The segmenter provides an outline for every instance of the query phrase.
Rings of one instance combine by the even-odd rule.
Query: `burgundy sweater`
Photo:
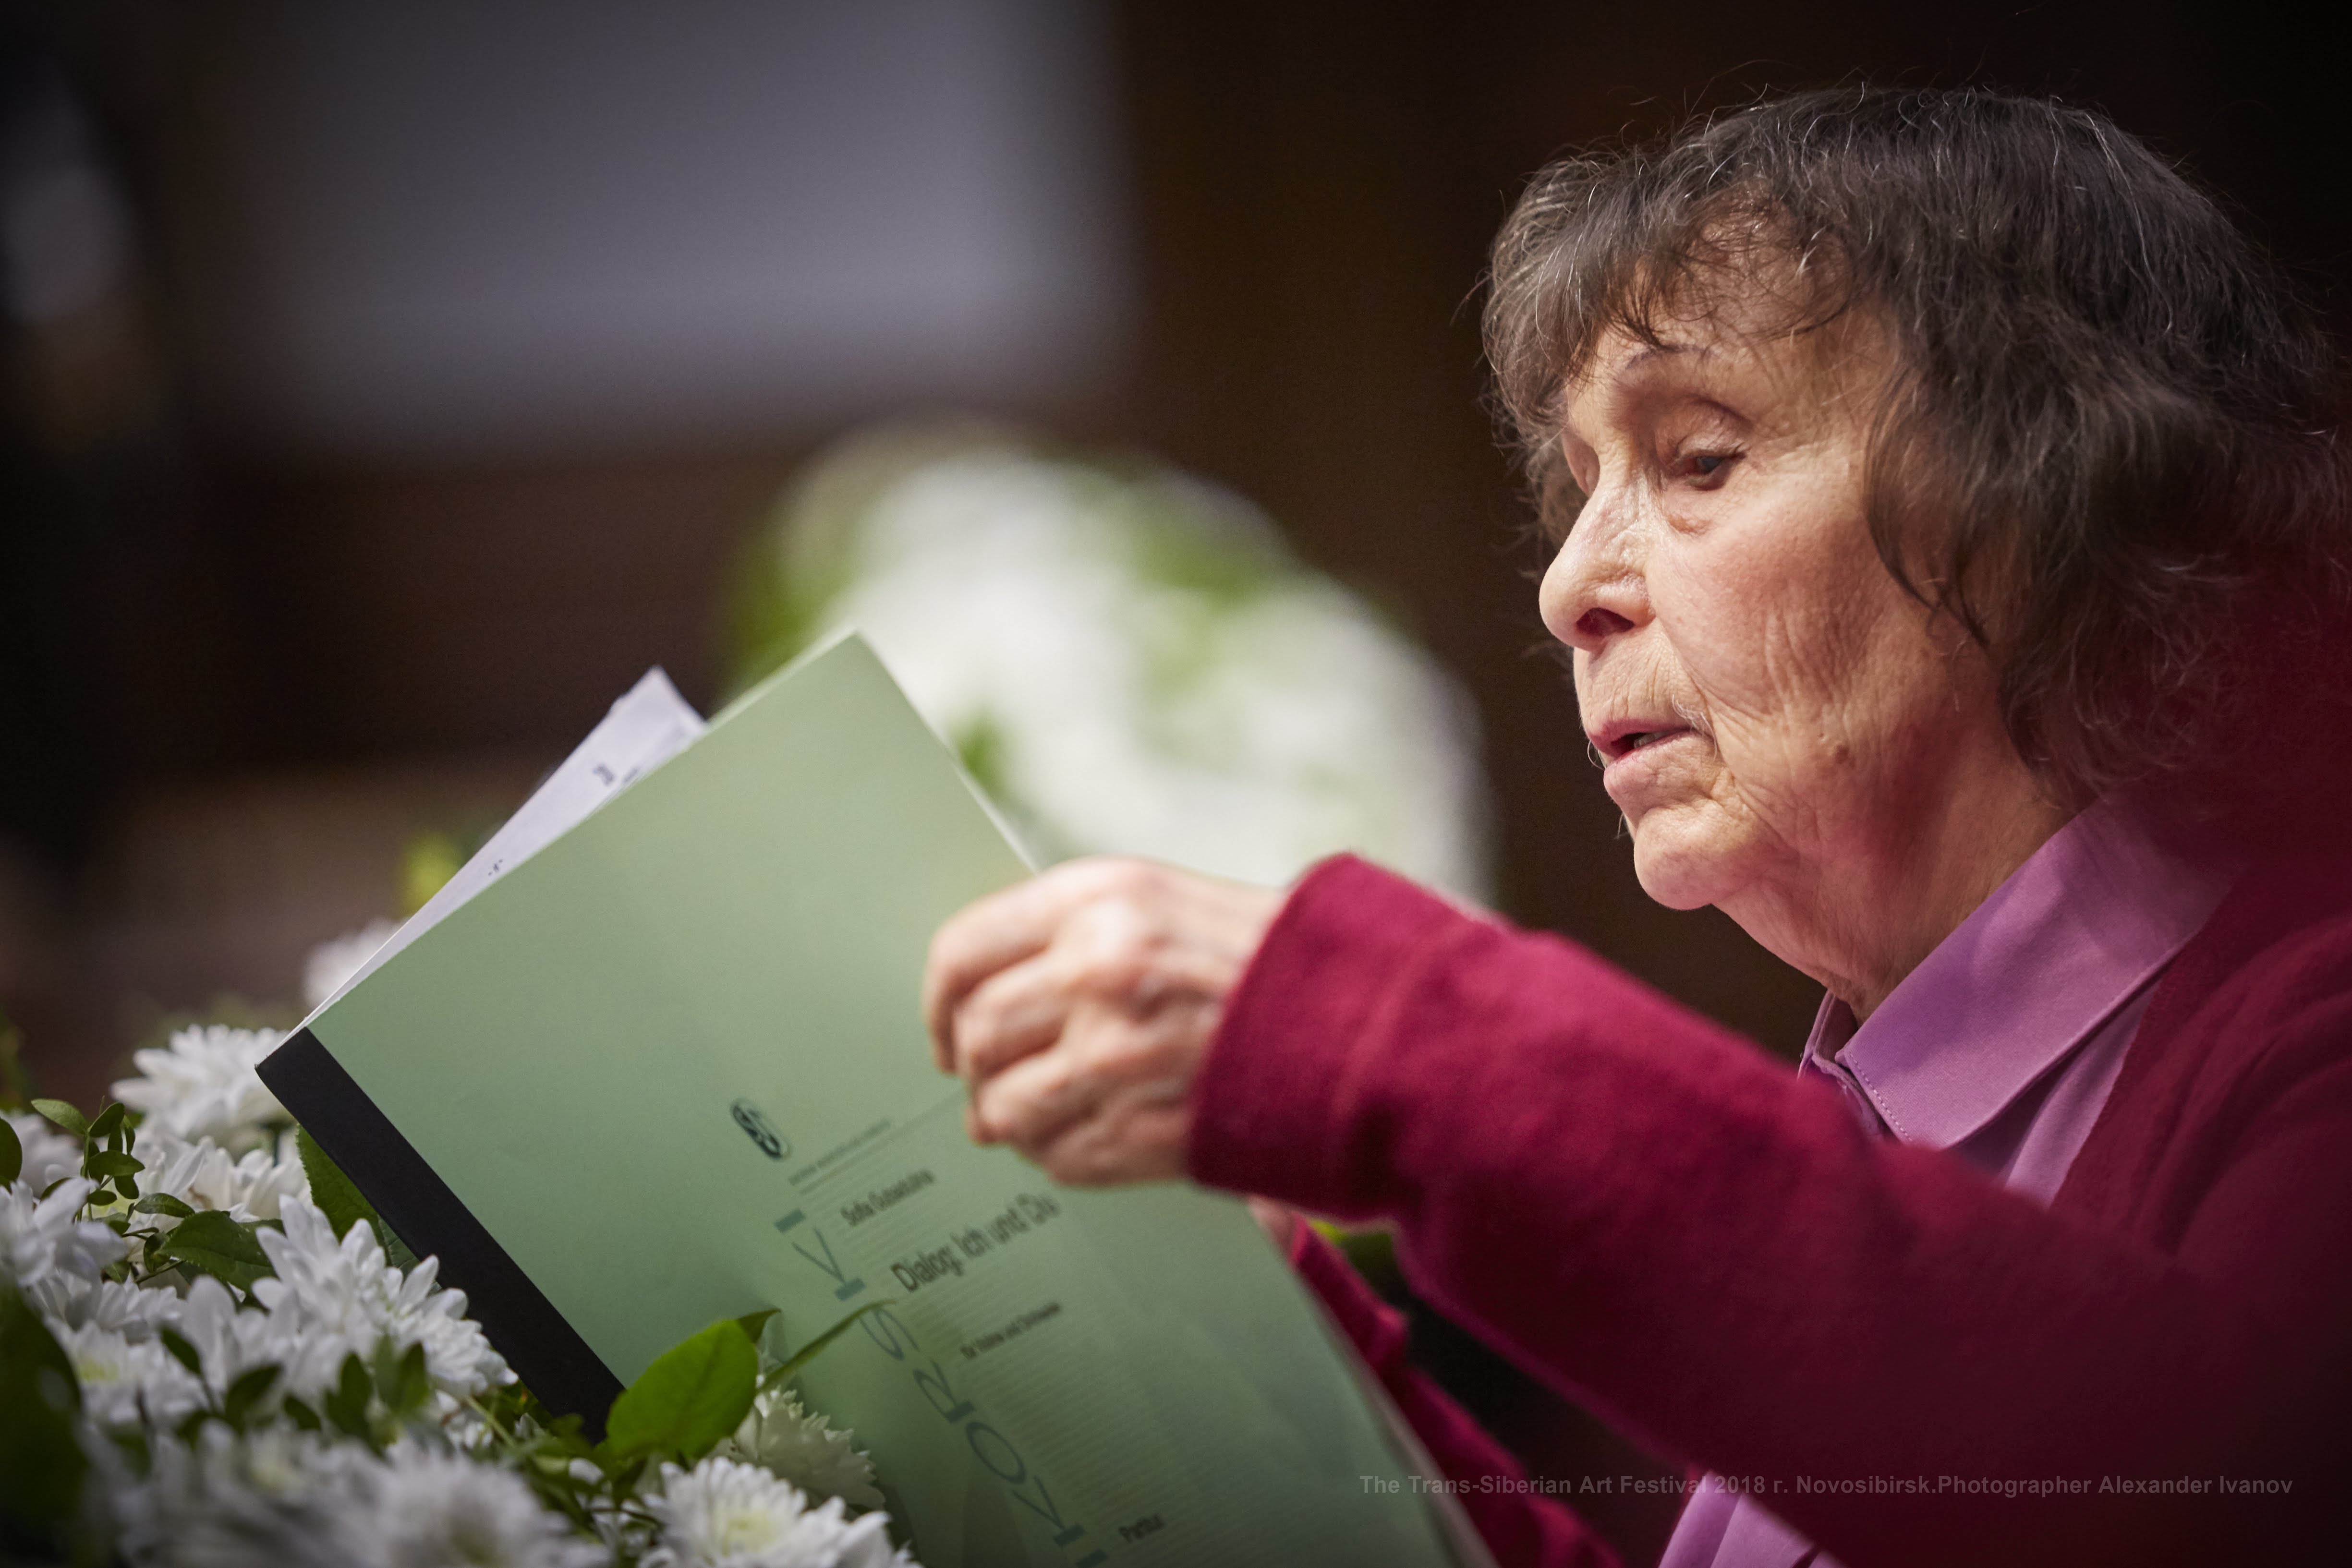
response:
[[[1945,1155],[1869,1136],[1835,1094],[1570,943],[1475,918],[1358,860],[1326,862],[1296,889],[1235,994],[1197,1083],[1191,1166],[1198,1180],[1356,1221],[1391,1221],[1414,1289],[1529,1371],[1669,1458],[1759,1485],[1770,1510],[1846,1564],[2302,1560],[2343,1529],[2338,1499],[2352,1452],[2352,859],[2332,853],[2251,870],[2166,974],[2096,1125],[2048,1210]],[[1516,1477],[1512,1460],[1405,1363],[1399,1327],[1327,1251],[1306,1246],[1298,1260],[1453,1476]],[[1561,1505],[1507,1488],[1464,1500],[1504,1564],[1606,1563],[1609,1553]],[[1984,1482],[2057,1483],[2063,1496],[2000,1496]]]

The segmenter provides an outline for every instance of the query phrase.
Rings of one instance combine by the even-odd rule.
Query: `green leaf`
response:
[[[779,1310],[772,1307],[740,1316],[734,1321],[742,1328],[756,1348],[761,1344],[763,1334],[770,1321],[778,1315]]]
[[[430,1396],[431,1386],[423,1343],[411,1343],[404,1354],[394,1354],[392,1342],[388,1338],[380,1343],[375,1377],[376,1392],[388,1411],[397,1418],[421,1406]]]
[[[288,1418],[300,1430],[316,1433],[320,1430],[322,1424],[320,1416],[310,1406],[299,1398],[289,1395],[282,1403],[281,1408]]]
[[[376,1221],[377,1213],[347,1176],[330,1160],[308,1129],[298,1128],[297,1142],[300,1161],[310,1186],[310,1199],[327,1218],[338,1239],[347,1233],[352,1224],[361,1220]]]
[[[243,1430],[247,1417],[277,1383],[281,1375],[281,1369],[273,1364],[253,1367],[242,1374],[232,1383],[224,1399],[224,1413],[230,1426],[236,1430]]]
[[[338,1238],[347,1234],[352,1224],[362,1219],[369,1223],[392,1266],[406,1271],[415,1268],[418,1257],[391,1229],[359,1188],[340,1167],[334,1165],[307,1129],[298,1129],[297,1143],[300,1159],[311,1188],[311,1199],[326,1216]]]
[[[373,1442],[366,1416],[372,1386],[368,1370],[356,1352],[348,1354],[341,1366],[337,1385],[325,1395],[325,1416],[330,1423],[345,1433]]]
[[[741,1323],[728,1319],[709,1326],[657,1357],[638,1379],[614,1402],[607,1423],[606,1450],[616,1459],[671,1455],[690,1465],[735,1431],[751,1408],[758,1375],[758,1355]]]
[[[183,1200],[167,1193],[158,1192],[142,1197],[133,1207],[133,1212],[160,1215],[169,1218],[184,1219],[198,1212]]]
[[[121,1103],[113,1103],[105,1106],[97,1118],[89,1123],[86,1135],[92,1142],[102,1142],[119,1131],[122,1124],[126,1108]]]
[[[64,1555],[58,1550],[76,1516],[89,1461],[73,1431],[81,1396],[71,1363],[43,1321],[7,1277],[0,1274],[0,1559]]]
[[[256,1236],[263,1222],[239,1223],[220,1210],[194,1213],[168,1235],[148,1244],[150,1261],[169,1261],[212,1275],[242,1291],[249,1291],[254,1282],[273,1273],[271,1267]]]
[[[127,1153],[94,1148],[84,1158],[84,1174],[94,1178],[128,1179],[144,1168],[144,1164]]]
[[[162,1326],[158,1332],[160,1341],[168,1353],[192,1374],[203,1377],[200,1354],[191,1342],[171,1326]]]
[[[541,1428],[539,1441],[543,1445],[552,1445],[570,1458],[593,1458],[597,1447],[584,1435],[583,1416],[576,1413],[567,1413],[560,1416],[553,1416],[532,1396],[527,1403],[530,1412]]]
[[[34,1111],[76,1137],[86,1138],[89,1129],[89,1121],[68,1103],[54,1099],[36,1099],[30,1103]]]
[[[770,1376],[770,1382],[779,1384],[793,1375],[813,1360],[865,1315],[892,1303],[890,1300],[879,1300],[869,1303],[848,1314],[792,1354]]]
[[[21,1141],[15,1130],[5,1119],[0,1119],[0,1188],[14,1183],[23,1171],[23,1149]]]
[[[379,1219],[373,1223],[376,1238],[385,1255],[388,1263],[404,1273],[415,1270],[419,1262],[418,1255],[383,1221]]]

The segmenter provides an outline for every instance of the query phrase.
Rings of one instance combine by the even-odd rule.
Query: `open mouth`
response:
[[[1601,743],[1599,748],[1609,761],[1616,761],[1646,748],[1693,733],[1688,726],[1624,730],[1612,735]]]

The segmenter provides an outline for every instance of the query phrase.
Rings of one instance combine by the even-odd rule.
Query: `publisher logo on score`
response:
[[[736,1099],[730,1107],[732,1119],[761,1151],[772,1160],[782,1161],[790,1154],[792,1145],[756,1105],[747,1099]]]

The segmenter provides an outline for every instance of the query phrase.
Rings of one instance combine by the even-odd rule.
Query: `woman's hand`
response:
[[[1192,1083],[1235,986],[1284,900],[1284,893],[1213,879],[1140,861],[1097,859],[1071,862],[971,905],[942,926],[931,943],[923,1001],[939,1067],[962,1076],[971,1091],[966,1124],[976,1142],[1009,1144],[1059,1180],[1080,1185],[1172,1178],[1184,1173]]]

